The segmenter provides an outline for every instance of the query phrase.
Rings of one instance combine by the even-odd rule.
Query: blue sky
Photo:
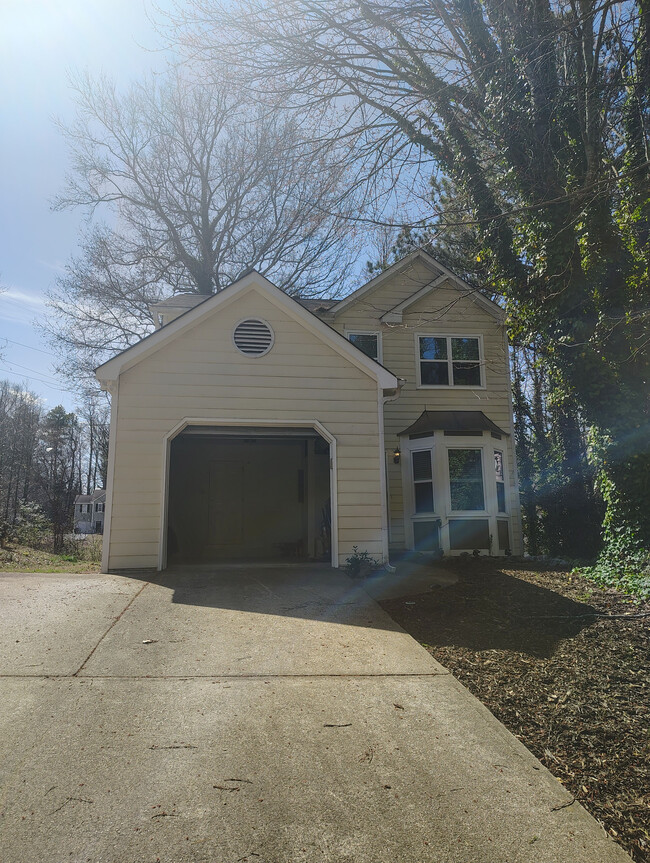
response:
[[[75,250],[82,213],[50,211],[50,200],[62,187],[68,166],[67,147],[53,124],[53,117],[71,121],[74,113],[67,75],[75,69],[88,69],[94,73],[104,72],[122,82],[164,65],[164,55],[155,51],[159,39],[142,0],[0,0],[0,284],[9,289],[0,296],[0,379],[22,382],[43,398],[46,409],[60,403],[73,410],[75,398],[54,375],[50,349],[32,323],[46,313],[44,294]],[[171,0],[163,0],[157,7],[171,6]]]

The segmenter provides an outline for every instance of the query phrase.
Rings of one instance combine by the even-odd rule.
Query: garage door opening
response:
[[[279,429],[188,426],[170,444],[167,533],[167,558],[169,564],[245,561],[272,561],[331,560],[330,445],[313,429],[297,428]]]

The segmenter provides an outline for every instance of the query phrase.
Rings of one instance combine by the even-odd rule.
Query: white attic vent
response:
[[[274,341],[274,334],[270,327],[265,321],[258,319],[246,319],[236,325],[233,335],[233,341],[238,350],[247,356],[254,357],[259,357],[267,353],[272,348]]]

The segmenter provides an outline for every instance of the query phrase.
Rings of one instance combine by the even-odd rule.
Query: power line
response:
[[[3,341],[23,347],[51,356],[55,357],[56,355],[54,353],[38,348],[10,339],[6,337],[2,337]]]
[[[38,375],[42,378],[48,378],[54,384],[58,384],[59,382],[57,378],[39,370],[24,366],[11,360],[7,360],[11,366],[15,366],[21,369],[32,372]]]
[[[21,375],[24,379],[37,382],[54,389],[74,395],[79,395],[74,391],[69,389],[61,386],[55,386],[51,383],[45,380],[31,376],[27,375]],[[12,374],[16,374],[14,370],[0,367],[0,371]]]

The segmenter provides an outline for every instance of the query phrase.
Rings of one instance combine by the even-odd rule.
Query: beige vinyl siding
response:
[[[157,567],[159,554],[165,438],[185,418],[255,421],[318,421],[336,438],[338,470],[337,488],[339,559],[343,563],[355,544],[377,557],[382,557],[381,458],[377,382],[290,316],[286,311],[255,289],[224,305],[120,375],[117,408],[109,569],[114,570]],[[267,355],[254,359],[241,354],[231,341],[235,324],[247,317],[265,319],[275,332],[275,345]]]
[[[503,324],[469,296],[444,283],[406,309],[401,323],[383,324],[379,321],[383,314],[437,278],[438,274],[418,261],[351,305],[330,321],[341,334],[358,330],[375,330],[381,332],[383,363],[389,370],[406,381],[398,399],[384,405],[385,435],[391,545],[401,549],[405,544],[401,466],[394,464],[392,455],[398,444],[398,434],[414,422],[423,410],[480,410],[510,435],[500,442],[493,441],[496,447],[501,443],[506,456],[510,496],[509,513],[511,521],[513,550],[522,551],[522,533],[516,487],[514,441],[511,425],[511,399]],[[417,334],[482,336],[484,356],[484,388],[417,388]]]

